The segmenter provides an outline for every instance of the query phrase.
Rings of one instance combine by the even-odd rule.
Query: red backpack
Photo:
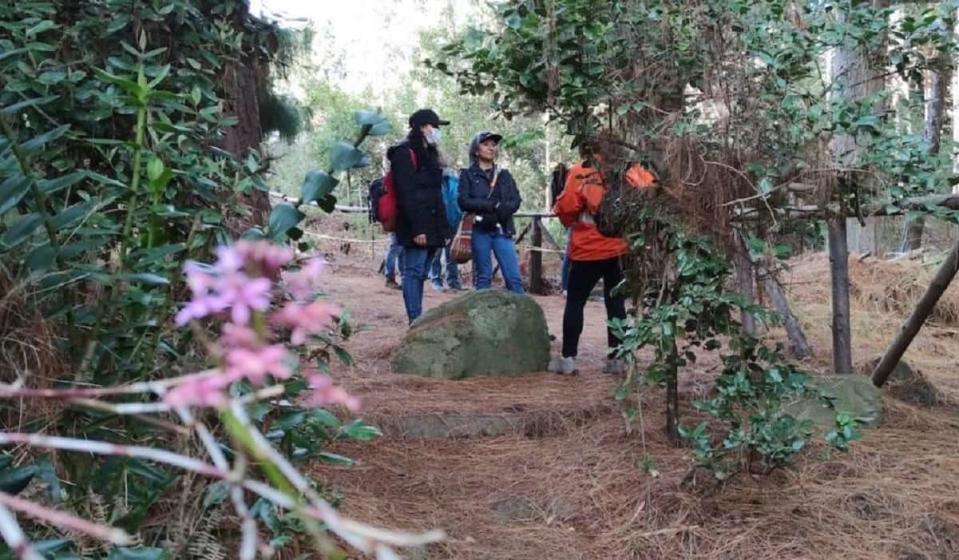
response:
[[[390,232],[395,231],[396,223],[398,216],[398,206],[396,190],[392,168],[383,179],[381,184],[375,187],[371,184],[370,197],[371,212],[375,221],[379,222],[385,232]],[[415,170],[417,163],[417,158],[413,149],[409,149],[410,156]]]

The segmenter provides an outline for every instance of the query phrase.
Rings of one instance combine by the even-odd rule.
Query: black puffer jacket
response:
[[[474,228],[489,231],[493,231],[498,223],[506,236],[516,235],[513,215],[520,207],[522,200],[514,180],[507,169],[500,169],[496,185],[491,195],[490,188],[493,171],[488,172],[481,169],[476,163],[470,167],[462,170],[459,179],[459,190],[458,203],[463,212],[469,212],[482,216],[482,220],[474,224]]]
[[[422,233],[427,237],[427,247],[442,247],[451,236],[442,195],[442,171],[437,162],[435,151],[423,149],[416,150],[417,162],[414,167],[409,139],[389,148],[387,155],[390,162],[393,180],[397,190],[398,218],[395,232],[399,243],[404,246],[415,246],[413,238]]]

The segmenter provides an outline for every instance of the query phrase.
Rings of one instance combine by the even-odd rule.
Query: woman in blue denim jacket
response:
[[[470,167],[460,172],[458,205],[465,212],[473,213],[475,217],[472,233],[472,255],[475,265],[477,290],[491,287],[493,269],[492,254],[496,257],[503,275],[507,289],[516,293],[524,293],[514,241],[515,229],[513,215],[519,208],[522,200],[517,187],[509,171],[496,165],[495,161],[502,136],[488,131],[478,133],[472,140],[469,147]]]

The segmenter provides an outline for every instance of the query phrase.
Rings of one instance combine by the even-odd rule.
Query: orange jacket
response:
[[[628,250],[626,241],[621,238],[612,238],[601,235],[591,217],[597,212],[607,190],[602,175],[597,168],[585,167],[583,163],[575,164],[569,171],[563,191],[557,199],[553,211],[564,225],[572,228],[569,241],[569,256],[574,261],[596,261],[625,255]],[[625,174],[626,183],[636,189],[654,186],[655,178],[648,170],[637,164],[633,164]]]

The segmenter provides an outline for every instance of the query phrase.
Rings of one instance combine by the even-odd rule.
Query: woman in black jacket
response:
[[[458,203],[463,211],[473,213],[475,217],[471,239],[476,278],[475,283],[477,290],[491,287],[493,268],[491,254],[495,256],[503,275],[507,289],[516,293],[524,293],[514,241],[515,229],[513,215],[520,208],[521,198],[515,182],[508,170],[498,167],[495,163],[501,136],[491,132],[479,132],[471,141],[469,151],[471,166],[460,173]]]
[[[406,139],[389,149],[387,154],[397,195],[398,215],[395,233],[399,242],[403,247],[402,268],[403,274],[403,297],[410,324],[422,313],[423,286],[427,276],[428,266],[437,250],[443,247],[451,236],[446,216],[442,195],[442,170],[436,145],[439,139],[439,127],[450,123],[440,119],[436,113],[429,109],[421,109],[412,114],[409,119],[410,130]]]

